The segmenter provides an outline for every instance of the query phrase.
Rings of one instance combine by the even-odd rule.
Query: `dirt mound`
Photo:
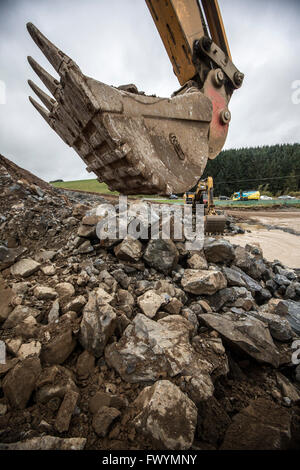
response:
[[[30,172],[20,167],[11,161],[0,154],[0,166],[4,167],[15,181],[20,180],[26,180],[29,184],[33,184],[38,186],[48,192],[54,193],[53,187],[49,184],[36,176]]]

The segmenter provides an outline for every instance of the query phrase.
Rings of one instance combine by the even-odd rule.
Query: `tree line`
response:
[[[222,151],[215,160],[209,160],[205,171],[202,178],[209,176],[214,177],[214,191],[215,195],[223,195],[230,196],[235,192],[241,190],[260,190],[262,194],[277,196],[284,194],[288,194],[292,195],[300,191],[300,144],[278,144],[271,146],[266,146],[250,148],[232,149]]]

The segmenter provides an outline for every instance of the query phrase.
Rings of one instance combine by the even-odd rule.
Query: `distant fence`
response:
[[[214,201],[215,205],[220,206],[236,206],[234,207],[243,206],[251,206],[255,207],[257,205],[262,206],[260,205],[269,206],[279,206],[300,207],[300,199],[284,200],[277,199],[267,200],[263,200],[259,199],[261,200],[235,201],[231,200],[221,201],[216,200]]]

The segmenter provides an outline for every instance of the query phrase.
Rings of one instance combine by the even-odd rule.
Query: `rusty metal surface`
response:
[[[210,98],[213,106],[212,120],[210,125],[209,140],[208,146],[209,148],[208,159],[214,159],[219,154],[223,147],[226,140],[229,126],[229,121],[227,122],[222,121],[222,116],[226,110],[228,112],[228,104],[230,97],[227,93],[224,85],[217,87],[215,84],[215,78],[216,71],[212,70],[208,75],[203,88],[203,91],[206,96]]]

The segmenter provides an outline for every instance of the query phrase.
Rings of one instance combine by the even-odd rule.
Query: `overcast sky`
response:
[[[84,164],[74,150],[67,146],[49,127],[27,100],[31,91],[26,79],[31,78],[42,88],[41,83],[29,66],[26,59],[29,54],[54,75],[53,70],[27,32],[26,23],[30,20],[53,42],[76,62],[85,74],[110,85],[135,83],[142,91],[168,97],[179,85],[144,0],[0,0],[0,80],[6,84],[6,104],[0,104],[0,153],[46,180],[61,178],[68,180],[89,178],[94,176],[86,172]],[[234,63],[246,75],[243,87],[234,93],[229,107],[233,115],[225,148],[235,148],[268,144],[300,142],[300,106],[292,103],[292,83],[300,78],[300,0],[219,0]]]

